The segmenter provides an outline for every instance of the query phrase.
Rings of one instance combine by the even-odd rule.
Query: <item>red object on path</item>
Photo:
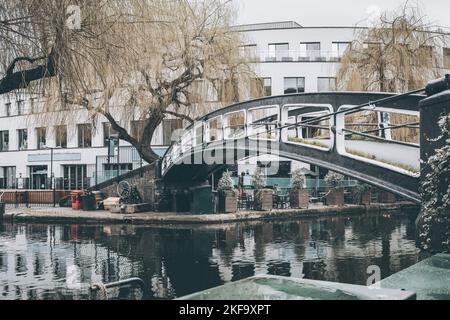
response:
[[[82,205],[81,196],[83,193],[83,191],[72,191],[71,194],[72,209],[75,210],[80,210],[82,209]]]

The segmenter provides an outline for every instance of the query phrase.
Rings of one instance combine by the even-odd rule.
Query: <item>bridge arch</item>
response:
[[[360,155],[348,152],[346,137],[352,132],[346,128],[345,116],[354,112],[357,105],[359,111],[387,113],[392,112],[419,116],[419,102],[426,97],[419,95],[409,95],[397,98],[396,94],[357,92],[326,92],[288,95],[264,98],[237,104],[215,111],[201,118],[188,128],[179,140],[172,144],[162,160],[161,171],[162,179],[175,182],[198,181],[204,180],[213,172],[222,166],[246,157],[266,153],[297,161],[312,164],[329,169],[389,191],[416,202],[420,202],[419,187],[419,174],[396,165],[365,158]],[[402,152],[406,150],[417,157],[418,165],[420,156],[420,145],[398,142],[388,138],[382,138],[380,143],[391,146],[391,150]],[[323,132],[323,138],[318,141],[302,136],[311,128]],[[208,161],[211,157],[218,161],[212,163]],[[371,101],[379,101],[372,105]]]

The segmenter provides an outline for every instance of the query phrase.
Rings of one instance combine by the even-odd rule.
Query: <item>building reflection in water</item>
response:
[[[356,217],[338,217],[282,222],[243,224],[183,229],[151,228],[132,226],[87,226],[3,225],[0,230],[0,299],[89,299],[87,287],[94,282],[110,282],[135,276],[143,279],[147,285],[150,299],[170,299],[258,274],[270,274],[365,285],[368,277],[366,270],[369,265],[378,265],[381,269],[383,278],[418,262],[418,251],[415,246],[414,215],[396,214]]]

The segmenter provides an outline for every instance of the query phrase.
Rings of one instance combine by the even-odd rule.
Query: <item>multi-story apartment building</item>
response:
[[[108,148],[108,139],[113,132],[106,119],[98,117],[93,125],[86,110],[81,110],[62,124],[47,123],[40,125],[32,119],[40,115],[29,115],[39,99],[26,97],[4,96],[0,98],[0,189],[28,188],[33,189],[47,189],[51,187],[51,176],[55,177],[56,188],[67,190],[80,189],[102,181],[118,172],[128,171],[142,165],[141,159],[128,143],[120,141],[119,158],[113,148]],[[269,96],[293,93],[331,91],[336,90],[336,73],[342,56],[361,29],[353,27],[303,27],[295,22],[280,22],[237,26],[234,31],[243,33],[246,43],[242,50],[253,56],[257,71],[264,84],[264,94]],[[167,119],[159,128],[153,142],[154,150],[162,154],[171,141],[172,132],[182,126],[181,121]],[[443,46],[435,49],[442,53],[441,65],[437,67],[442,74],[450,70],[450,48]],[[134,122],[121,124],[133,131]]]
[[[333,91],[336,87],[336,74],[342,56],[361,32],[365,32],[366,28],[358,27],[304,27],[293,21],[286,22],[267,23],[237,26],[235,30],[243,33],[246,44],[242,49],[258,63],[257,72],[264,81],[265,93],[269,95],[279,95],[291,93]],[[450,70],[450,41],[445,45],[436,49],[437,53],[442,53],[442,58],[438,67],[442,75]]]

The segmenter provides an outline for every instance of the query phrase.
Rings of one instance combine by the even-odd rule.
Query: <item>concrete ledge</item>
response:
[[[70,209],[64,208],[21,209],[9,210],[4,214],[4,220],[17,223],[45,223],[66,224],[70,223],[81,224],[122,224],[145,225],[176,225],[221,224],[235,222],[282,220],[301,218],[344,215],[362,215],[370,213],[382,213],[387,211],[408,210],[418,213],[419,207],[413,203],[406,203],[386,204],[373,204],[368,206],[350,205],[339,207],[318,206],[307,209],[279,209],[265,212],[259,211],[248,211],[231,214],[194,215],[190,214],[170,213],[161,213],[153,212],[134,214],[115,214],[105,211],[74,211]]]

